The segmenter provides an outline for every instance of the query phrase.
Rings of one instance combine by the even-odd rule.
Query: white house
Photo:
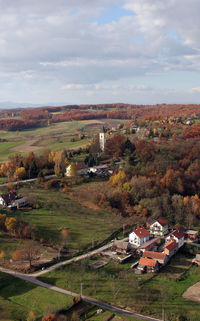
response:
[[[5,206],[11,205],[17,198],[16,192],[10,192],[6,194],[1,194],[0,197],[0,205]]]
[[[162,217],[159,218],[153,222],[152,223],[150,226],[150,233],[156,236],[163,236],[167,234],[168,232],[168,223],[166,219]]]
[[[139,246],[148,241],[150,236],[150,233],[143,227],[138,226],[137,228],[132,231],[129,235],[129,243],[134,245]]]
[[[176,230],[169,234],[166,238],[166,242],[170,242],[172,240],[176,241],[178,245],[178,249],[184,245],[184,233],[182,229],[176,229]]]

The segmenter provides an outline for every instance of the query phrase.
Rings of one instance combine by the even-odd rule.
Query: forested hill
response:
[[[197,119],[200,117],[200,105],[189,104],[187,105],[179,104],[169,105],[165,104],[149,105],[138,105],[130,104],[116,103],[114,104],[81,105],[69,105],[56,107],[44,106],[46,107],[20,109],[2,110],[0,113],[0,129],[13,130],[20,130],[49,125],[47,124],[66,121],[96,119],[125,119],[141,121],[152,120],[165,120],[169,118],[173,119],[174,121],[190,117]]]

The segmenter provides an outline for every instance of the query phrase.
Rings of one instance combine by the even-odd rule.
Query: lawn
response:
[[[80,284],[83,283],[83,294],[91,296],[116,305],[126,307],[142,314],[155,316],[161,318],[163,305],[166,314],[170,320],[175,320],[175,316],[187,316],[189,321],[195,321],[200,320],[200,305],[183,299],[182,295],[189,286],[199,281],[200,277],[200,270],[196,267],[192,267],[187,271],[188,267],[184,266],[182,272],[183,272],[179,278],[169,278],[168,270],[156,275],[148,274],[140,275],[136,275],[133,271],[129,269],[130,263],[123,264],[119,265],[115,263],[108,263],[105,267],[95,271],[88,268],[89,262],[85,261],[80,264],[75,263],[71,265],[49,273],[42,277],[44,281],[76,292],[80,292]],[[183,261],[183,254],[177,253],[176,264],[179,259],[180,265]],[[174,264],[173,259],[169,266]]]
[[[47,139],[41,139],[41,140],[37,145],[44,149],[47,145],[49,149],[54,150],[73,149],[75,149],[84,146],[89,145],[91,141],[92,140],[87,138],[83,139],[78,139],[77,137],[71,136],[66,136],[62,137],[55,137]],[[74,137],[75,141],[71,141]]]
[[[72,304],[72,297],[46,289],[2,273],[0,273],[0,321],[27,321],[27,316],[30,310],[34,311],[37,318],[41,317],[45,314],[56,311],[61,309],[65,309],[69,308]]]
[[[12,148],[22,144],[24,143],[24,140],[20,140],[18,141],[1,142],[0,143],[0,162],[3,162],[7,160],[9,155],[17,153],[16,152],[11,150]]]
[[[36,184],[26,185],[18,191],[18,194],[30,197],[34,203],[36,208],[28,211],[24,211],[22,210],[8,213],[9,216],[19,217],[26,221],[32,225],[35,226],[36,230],[35,234],[37,239],[43,238],[45,240],[54,244],[62,243],[61,234],[61,230],[66,228],[69,232],[69,247],[76,251],[85,247],[91,247],[92,244],[96,245],[104,240],[108,237],[120,227],[121,227],[121,219],[102,209],[97,210],[93,210],[81,205],[70,197],[69,192],[63,192],[60,190],[50,190],[44,189],[44,187],[35,183]]]
[[[0,251],[4,251],[5,255],[5,259],[8,260],[11,258],[13,252],[18,248],[22,247],[24,243],[24,241],[19,239],[13,238],[10,237],[7,233],[0,231]]]

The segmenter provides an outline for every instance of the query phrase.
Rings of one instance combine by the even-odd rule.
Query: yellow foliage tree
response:
[[[26,171],[24,167],[20,167],[18,168],[17,168],[14,174],[14,178],[17,179],[25,179],[26,177]]]
[[[71,163],[71,175],[72,177],[76,177],[77,175],[77,167],[75,162],[73,163]]]
[[[0,253],[0,260],[4,260],[5,256],[5,252],[2,250]]]
[[[35,321],[36,320],[36,316],[34,311],[30,310],[32,311],[29,311],[27,318],[27,321]]]
[[[121,169],[118,173],[110,177],[109,182],[110,185],[113,186],[121,186],[125,183],[127,178],[126,179],[126,175],[124,171],[122,170]]]
[[[66,167],[65,156],[64,152],[62,151],[57,151],[55,154],[55,163],[54,170],[56,175],[59,176],[64,176]]]
[[[15,218],[11,217],[12,218],[6,218],[5,224],[6,228],[8,231],[12,231],[17,225],[17,220]]]
[[[12,258],[15,262],[16,261],[20,260],[22,257],[21,251],[20,250],[16,250],[14,253],[13,251]]]

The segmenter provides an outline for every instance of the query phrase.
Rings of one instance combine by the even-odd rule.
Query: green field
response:
[[[37,318],[41,317],[45,314],[56,311],[61,309],[65,309],[69,308],[72,304],[72,297],[44,288],[35,285],[21,280],[5,274],[0,272],[0,321],[26,321],[29,311],[33,310]]]
[[[69,247],[76,251],[83,248],[98,244],[108,237],[121,226],[121,219],[104,210],[93,210],[81,205],[70,197],[69,193],[58,190],[48,190],[37,184],[26,185],[18,191],[18,194],[29,197],[34,203],[36,208],[28,211],[19,211],[8,213],[8,215],[22,218],[22,219],[35,226],[36,230],[35,234],[37,239],[43,238],[45,240],[53,244],[57,244],[62,242],[60,230],[65,229],[69,230]],[[0,238],[2,248],[8,245],[8,240],[5,238]],[[11,244],[13,240],[11,239]]]
[[[145,315],[152,315],[161,318],[163,306],[166,314],[170,320],[174,320],[178,316],[187,316],[189,321],[195,321],[200,320],[200,305],[183,299],[182,295],[188,287],[199,281],[200,277],[200,271],[198,267],[191,267],[188,271],[189,261],[185,262],[183,254],[178,253],[167,267],[162,270],[162,272],[155,276],[151,274],[135,275],[133,271],[129,269],[130,263],[119,265],[115,263],[109,263],[103,268],[97,271],[91,270],[88,266],[91,262],[86,261],[78,264],[75,263],[70,266],[51,272],[41,278],[43,280],[48,283],[55,284],[60,287],[69,289],[75,291],[80,292],[80,283],[83,283],[83,294],[95,297],[104,301],[117,305],[127,307]],[[168,272],[169,266],[177,272],[179,268],[180,275],[176,278],[170,278]]]
[[[24,140],[20,140],[18,141],[1,142],[0,143],[0,162],[4,162],[7,161],[9,155],[13,154],[17,153],[11,150],[13,149],[11,148],[16,147],[24,143],[26,141]]]
[[[53,150],[72,149],[76,149],[80,147],[85,146],[90,143],[93,135],[98,132],[103,125],[110,127],[115,126],[118,124],[127,121],[119,120],[101,119],[103,120],[87,120],[79,121],[63,122],[52,124],[48,126],[39,128],[21,131],[11,132],[4,131],[0,131],[0,135],[2,139],[6,139],[6,142],[0,142],[0,162],[5,162],[8,158],[9,155],[14,154],[18,152],[24,154],[26,154],[32,151],[39,154],[43,151],[48,148]],[[77,140],[77,135],[81,132],[88,136],[84,139]],[[73,138],[75,138],[75,142],[70,141]]]

